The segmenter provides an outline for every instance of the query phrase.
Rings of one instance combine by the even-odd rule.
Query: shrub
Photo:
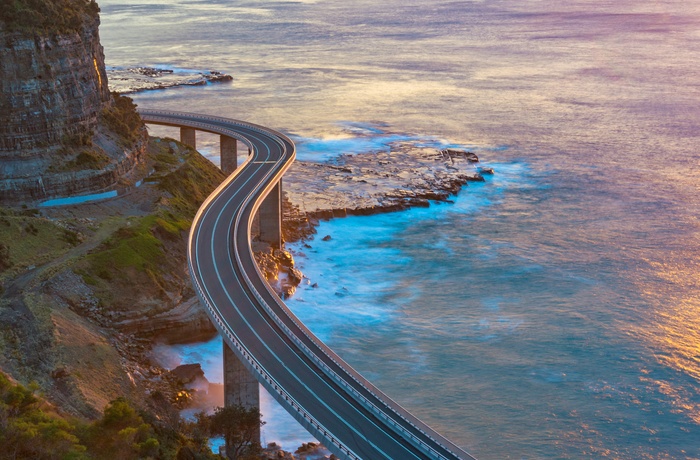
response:
[[[140,116],[136,110],[136,105],[130,97],[122,96],[113,91],[112,95],[115,102],[114,107],[102,110],[102,118],[107,127],[115,133],[121,138],[123,144],[130,145],[134,143],[141,135],[144,124]]]

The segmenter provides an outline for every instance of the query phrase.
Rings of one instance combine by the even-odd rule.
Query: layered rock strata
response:
[[[75,31],[62,33],[11,31],[0,21],[0,40],[4,42],[0,50],[0,204],[13,205],[54,197],[96,191],[111,187],[138,162],[144,146],[145,130],[139,139],[126,141],[106,126],[102,119],[104,113],[115,106],[108,88],[103,51],[98,35],[99,17],[84,14],[82,26]]]

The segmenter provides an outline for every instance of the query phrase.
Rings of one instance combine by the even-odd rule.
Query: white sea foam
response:
[[[471,2],[420,1],[347,2],[339,0],[266,2],[272,16],[226,14],[180,0],[102,0],[101,36],[107,58],[121,65],[167,62],[180,67],[205,68],[213,62],[234,74],[234,84],[184,88],[134,96],[141,107],[196,111],[249,120],[314,139],[368,136],[367,122],[381,119],[398,133],[423,133],[480,146],[480,158],[502,161],[486,185],[471,184],[455,204],[391,216],[403,230],[375,244],[382,249],[398,249],[410,262],[389,264],[386,271],[403,271],[391,280],[400,292],[408,282],[419,285],[418,300],[403,304],[387,291],[364,303],[381,307],[368,324],[351,323],[324,331],[340,352],[361,365],[386,391],[479,458],[580,458],[582,451],[592,458],[699,458],[696,348],[698,327],[697,286],[689,281],[697,271],[697,160],[700,93],[695,90],[700,7],[692,2],[617,1]],[[481,318],[524,318],[516,332],[485,341],[461,339]],[[411,353],[395,338],[409,335],[429,360],[433,374],[404,379],[408,368],[386,362]],[[583,382],[635,382],[618,388],[638,401],[589,392],[577,382],[547,383],[546,379],[572,374],[573,367]],[[451,257],[420,245],[422,240],[448,236]],[[349,257],[339,287],[360,272]],[[345,131],[328,126],[338,120],[362,121]],[[536,381],[528,372],[544,368],[554,375]],[[425,225],[420,216],[432,215],[444,225]],[[497,310],[480,300],[499,297]],[[518,267],[535,263],[543,269],[522,271]],[[315,290],[299,292],[312,304]],[[531,166],[517,177],[517,165]],[[367,244],[360,238],[347,244]]]
[[[447,148],[474,148],[471,146],[457,145],[441,139],[426,135],[418,135],[388,132],[385,125],[355,122],[347,122],[339,124],[344,134],[325,137],[313,137],[291,136],[297,146],[297,159],[304,161],[324,162],[344,154],[354,154],[383,151],[389,150],[393,145],[406,144],[417,147],[442,149]]]

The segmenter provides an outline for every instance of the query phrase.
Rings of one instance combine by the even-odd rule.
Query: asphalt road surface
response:
[[[230,347],[277,401],[334,454],[343,459],[381,460],[442,459],[449,460],[474,458],[413,416],[366,380],[312,334],[289,310],[264,280],[254,260],[250,244],[252,219],[265,196],[278,182],[295,158],[295,145],[283,134],[252,124],[213,116],[167,111],[139,110],[147,123],[189,127],[237,138],[249,146],[251,153],[245,163],[223,182],[203,204],[193,222],[188,246],[188,261],[194,287],[213,321]]]

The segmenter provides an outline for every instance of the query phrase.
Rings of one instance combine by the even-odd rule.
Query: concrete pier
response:
[[[281,225],[282,212],[281,205],[281,193],[282,181],[280,180],[274,187],[262,203],[259,209],[260,240],[269,243],[274,249],[281,249],[282,244]]]
[[[237,167],[237,139],[222,135],[220,137],[220,154],[221,170],[228,175],[235,171]]]
[[[195,149],[196,149],[196,131],[194,128],[184,127],[180,127],[180,141],[185,144]]]
[[[248,370],[224,341],[223,346],[224,384],[224,403],[225,407],[240,405],[246,408],[260,408],[260,401],[259,384],[255,377]],[[260,432],[258,428],[255,439],[260,439]]]

